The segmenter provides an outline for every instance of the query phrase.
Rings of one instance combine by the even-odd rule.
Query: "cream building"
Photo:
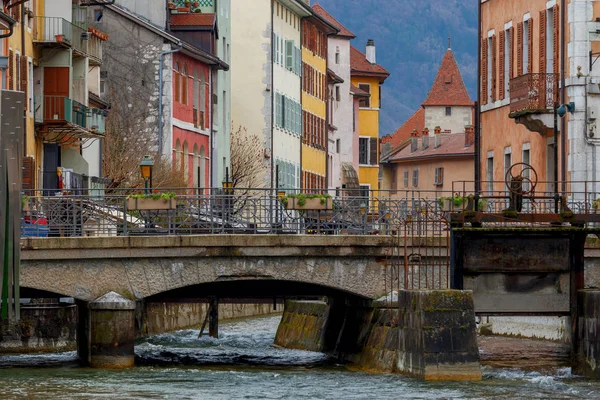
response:
[[[265,147],[263,162],[267,168],[263,181],[264,187],[274,187],[278,185],[275,181],[276,167],[279,167],[279,186],[289,188],[298,188],[300,184],[301,141],[302,131],[301,82],[302,59],[301,50],[301,19],[311,15],[311,9],[305,2],[297,0],[231,0],[231,86],[236,89],[231,92],[231,111],[233,127],[244,126],[249,134],[258,135]]]

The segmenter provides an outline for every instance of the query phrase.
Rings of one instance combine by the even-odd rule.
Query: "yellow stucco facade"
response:
[[[380,97],[380,78],[363,76],[353,74],[351,80],[353,85],[357,87],[367,84],[370,85],[370,107],[361,107],[359,110],[359,137],[368,137],[373,139],[379,141],[379,112],[380,105],[379,101]],[[359,181],[361,186],[369,186],[372,191],[378,189],[379,171],[379,145],[377,145],[378,152],[377,157],[377,162],[373,165],[359,164]]]
[[[315,42],[303,40],[302,47],[303,74],[302,97],[303,123],[303,140],[301,157],[302,177],[302,187],[309,189],[319,189],[326,188],[327,161],[327,113],[326,102],[327,84],[326,37],[323,32],[317,31],[325,41],[319,49],[320,53],[315,48]],[[303,24],[303,29],[318,29],[310,22]],[[321,135],[314,134],[315,116],[319,127],[317,131]],[[309,124],[307,118],[313,118]]]

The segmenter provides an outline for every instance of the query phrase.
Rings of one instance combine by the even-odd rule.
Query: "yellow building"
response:
[[[316,14],[302,21],[302,121],[303,131],[301,155],[302,176],[301,183],[302,189],[327,189],[327,166],[328,126],[327,103],[328,99],[327,72],[327,36],[338,32],[338,30]]]
[[[12,35],[8,37],[7,44],[9,50],[5,53],[8,57],[8,66],[6,74],[6,81],[3,87],[8,90],[21,91],[25,92],[25,132],[23,189],[32,189],[36,187],[36,179],[33,167],[35,160],[39,158],[38,146],[36,145],[34,119],[33,84],[33,74],[34,62],[37,58],[34,53],[33,38],[34,26],[36,22],[37,9],[41,8],[39,4],[44,2],[35,2],[29,1],[21,2],[14,0],[6,5],[6,11],[9,16],[18,22],[13,27]]]
[[[352,45],[350,58],[351,68],[351,80],[352,84],[370,95],[370,97],[361,97],[359,105],[359,181],[362,191],[377,190],[379,177],[379,119],[381,95],[381,86],[389,75],[388,71],[376,63],[376,55],[374,42],[370,38],[366,47],[366,56]]]

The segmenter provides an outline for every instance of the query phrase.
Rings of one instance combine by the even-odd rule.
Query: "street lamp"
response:
[[[152,185],[152,171],[154,163],[150,156],[145,155],[143,159],[141,160],[140,165],[140,171],[145,183],[145,194],[150,194],[150,189]]]

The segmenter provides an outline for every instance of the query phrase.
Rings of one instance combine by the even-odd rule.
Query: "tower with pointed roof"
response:
[[[436,126],[441,127],[443,131],[450,132],[464,132],[464,126],[472,124],[473,112],[473,103],[470,98],[461,75],[460,71],[451,48],[448,48],[443,58],[435,79],[426,99],[422,104],[424,111],[424,121],[425,127],[432,129]]]

